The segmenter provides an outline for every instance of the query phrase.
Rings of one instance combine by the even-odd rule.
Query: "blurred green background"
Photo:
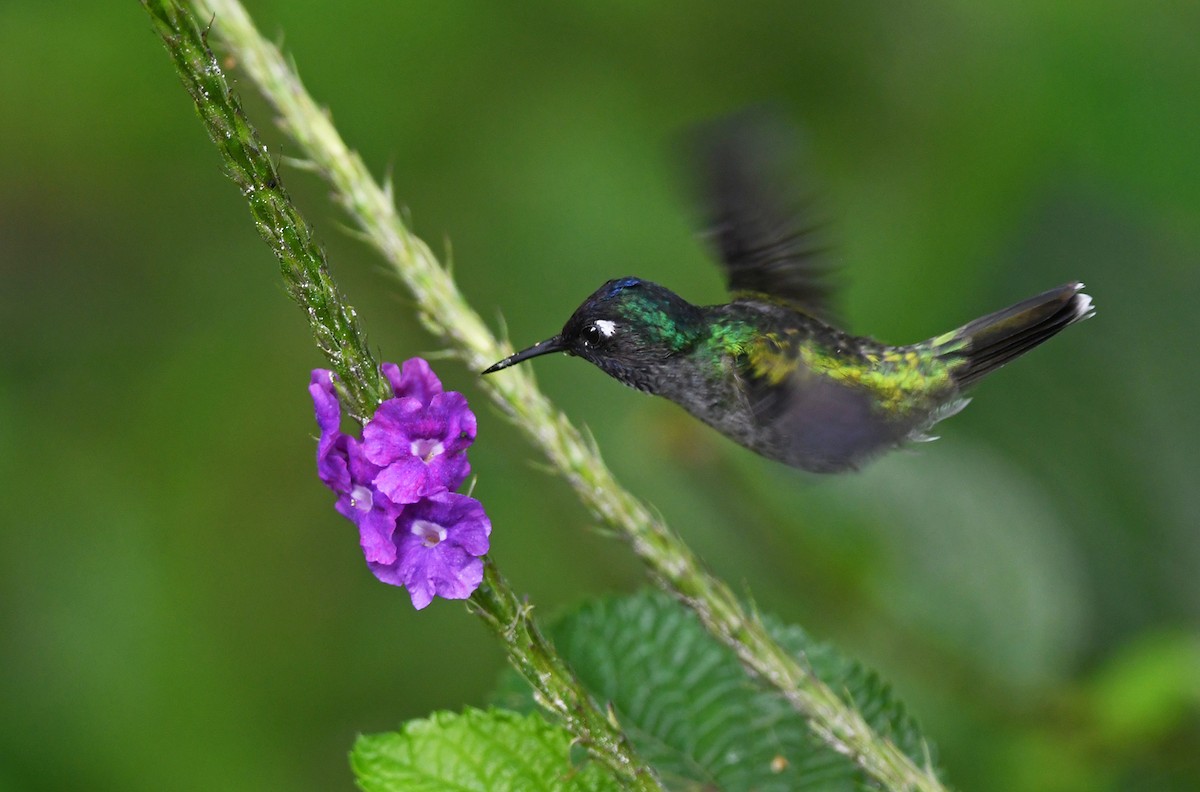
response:
[[[286,43],[309,87],[376,173],[390,170],[417,231],[439,251],[451,239],[458,282],[489,321],[502,311],[515,344],[546,338],[599,282],[631,273],[666,283],[696,303],[722,300],[720,277],[692,232],[670,142],[688,124],[756,102],[775,101],[802,127],[847,269],[846,312],[855,330],[895,342],[917,341],[1071,278],[1086,280],[1100,313],[983,384],[969,410],[940,427],[944,438],[838,479],[809,477],[745,453],[667,404],[623,388],[581,362],[549,357],[533,364],[551,397],[594,432],[619,477],[656,506],[722,576],[754,593],[758,604],[871,664],[891,680],[939,747],[948,782],[964,790],[1197,789],[1200,785],[1200,483],[1196,308],[1200,287],[1200,4],[965,0],[924,3],[403,3],[346,5],[252,1],[259,27]],[[437,602],[423,613],[366,573],[354,534],[316,479],[308,370],[323,364],[167,59],[137,3],[0,3],[0,487],[0,790],[350,790],[346,754],[356,733],[384,730],[434,709],[484,703],[503,660],[484,628],[457,603]],[[635,590],[643,576],[623,544],[601,536],[563,483],[539,469],[532,449],[480,397],[474,374],[446,361],[438,371],[477,404],[481,432],[472,457],[501,569],[547,615],[591,595]],[[284,179],[326,243],[333,270],[385,360],[437,351],[415,322],[410,300],[346,226],[316,177],[285,166]],[[247,110],[282,158],[295,153],[243,78]]]

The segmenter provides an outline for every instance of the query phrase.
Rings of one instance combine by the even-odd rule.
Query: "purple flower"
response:
[[[480,585],[483,555],[487,552],[490,524],[479,502],[447,491],[460,486],[470,472],[465,450],[475,439],[476,421],[461,393],[446,392],[425,361],[415,357],[399,367],[389,362],[380,367],[397,396],[382,403],[360,438],[340,432],[341,414],[332,372],[314,369],[309,387],[320,432],[317,455],[318,476],[338,497],[335,508],[359,527],[360,542],[370,569],[383,582],[407,587],[416,608],[425,608],[434,596],[465,598]]]
[[[383,403],[363,432],[363,453],[370,462],[383,468],[375,480],[376,486],[395,503],[410,503],[439,491],[457,489],[471,471],[464,451],[473,442],[476,432],[476,421],[461,393],[437,393],[426,406],[416,398],[396,398]]]
[[[479,502],[467,496],[448,492],[440,492],[405,507],[397,522],[393,538],[396,559],[393,563],[368,562],[372,571],[380,581],[408,588],[414,608],[423,610],[435,596],[451,599],[466,599],[480,584],[483,572],[482,557],[488,550],[491,524]]]

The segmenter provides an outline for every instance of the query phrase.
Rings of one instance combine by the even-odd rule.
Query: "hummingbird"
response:
[[[756,119],[737,118],[715,123],[695,138],[702,208],[708,235],[726,279],[731,301],[715,305],[695,305],[657,283],[634,276],[608,280],[576,309],[558,334],[507,357],[482,372],[487,375],[535,357],[558,351],[585,359],[627,386],[669,399],[728,438],[765,457],[812,472],[831,473],[857,469],[876,456],[908,442],[934,439],[927,433],[934,424],[959,412],[970,400],[964,395],[983,378],[1071,325],[1095,315],[1081,282],[1069,282],[918,343],[898,347],[839,329],[831,305],[834,290],[818,224],[812,223],[807,200],[779,178],[784,171],[774,154],[778,128]]]

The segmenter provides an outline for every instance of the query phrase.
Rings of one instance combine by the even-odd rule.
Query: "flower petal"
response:
[[[373,418],[363,429],[363,450],[366,457],[370,462],[382,466],[388,465],[400,458],[411,455],[411,442],[413,438],[410,428],[425,411],[424,406],[415,398],[397,398],[385,401],[379,405]]]
[[[434,396],[443,392],[443,388],[439,379],[432,371],[427,361],[418,357],[407,359],[402,365],[401,387],[397,391],[397,396],[407,396],[416,398],[424,404],[428,404]]]
[[[372,508],[358,523],[360,538],[360,543],[367,561],[391,566],[395,562],[397,552],[393,538],[396,526],[396,518],[388,515],[384,508]]]
[[[395,396],[399,398],[415,398],[423,405],[428,405],[434,396],[443,392],[442,384],[423,358],[411,358],[398,367],[392,363],[386,363],[381,366],[381,371],[392,386]]]
[[[463,450],[472,444],[476,436],[476,419],[472,411],[468,408],[465,396],[457,392],[449,392],[436,395],[429,405],[428,415],[434,416],[443,423],[442,438],[448,452]]]
[[[313,400],[317,422],[323,437],[328,434],[338,432],[340,419],[340,408],[333,382],[334,373],[330,370],[316,369],[311,372],[309,392]]]
[[[340,408],[333,383],[333,372],[317,369],[312,372],[309,389],[313,402],[317,422],[321,432],[317,452],[318,476],[326,486],[338,493],[348,492],[351,486],[351,475],[348,465],[349,448],[348,443],[352,438],[339,432],[340,418]]]
[[[373,480],[373,485],[395,504],[409,504],[417,502],[423,496],[431,493],[430,488],[438,489],[437,480],[430,480],[427,475],[427,467],[418,457],[408,455],[383,468]]]

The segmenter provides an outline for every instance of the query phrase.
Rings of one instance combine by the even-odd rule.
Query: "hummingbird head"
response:
[[[670,359],[690,349],[699,336],[703,320],[699,309],[658,284],[631,277],[609,280],[581,304],[557,335],[503,359],[482,373],[489,374],[533,357],[559,351],[588,360],[616,379],[640,390],[653,390],[656,371]]]

